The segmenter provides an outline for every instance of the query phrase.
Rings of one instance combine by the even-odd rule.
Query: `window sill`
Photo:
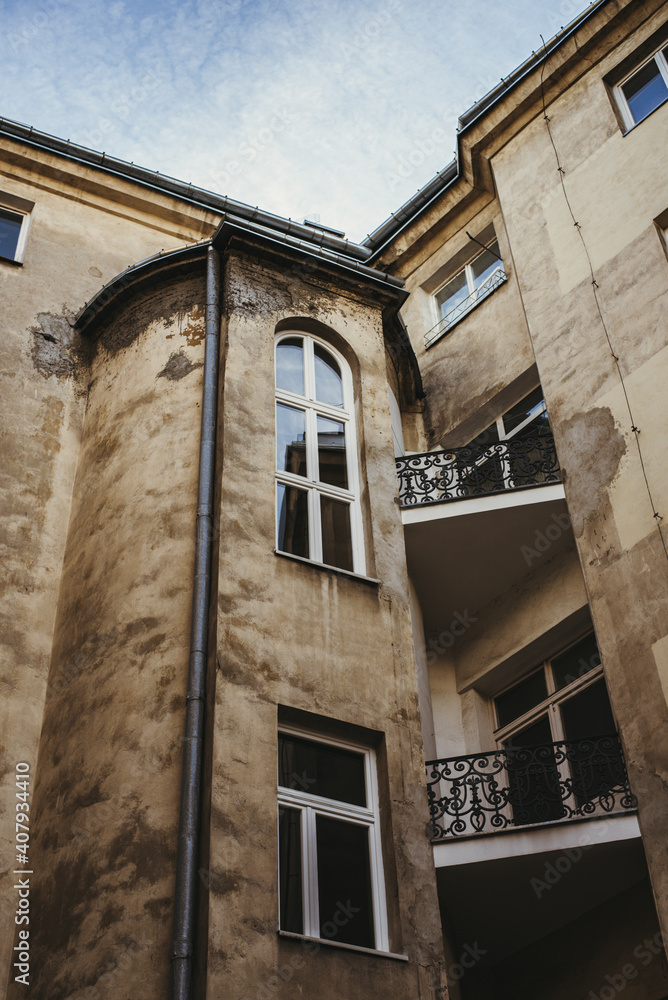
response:
[[[274,549],[275,555],[307,565],[319,570],[323,570],[354,579],[375,586],[381,585],[378,579],[319,562],[300,556]]]
[[[407,955],[381,951],[354,945],[343,942],[338,942],[330,939],[316,938],[288,931],[278,930],[278,936],[320,946],[324,946],[344,950],[357,952],[377,957],[390,959],[404,962],[408,962],[409,958]]]
[[[10,264],[19,267],[23,266],[23,260],[18,260],[14,258],[10,258],[0,255],[0,263]]]

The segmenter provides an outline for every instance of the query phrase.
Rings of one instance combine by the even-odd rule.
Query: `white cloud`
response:
[[[455,118],[541,44],[540,31],[547,37],[579,12],[573,0],[509,0],[504,6],[493,0],[459,3],[449,0],[249,0],[172,0],[106,4],[98,0],[28,0],[0,4],[4,30],[0,45],[5,85],[3,115],[284,215],[320,214],[323,222],[348,231],[351,238],[362,238],[453,157]]]

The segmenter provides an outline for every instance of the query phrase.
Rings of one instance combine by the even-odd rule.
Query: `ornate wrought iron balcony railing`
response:
[[[499,266],[472,292],[451,310],[432,328],[425,335],[425,343],[428,348],[434,343],[462,318],[507,280],[503,267]]]
[[[403,456],[396,460],[399,482],[401,507],[407,508],[418,505],[440,503],[558,483],[562,481],[552,433],[546,433],[535,437],[497,442],[485,448],[464,447],[441,451]]]
[[[630,789],[625,763],[619,738],[614,735],[514,749],[507,748],[480,754],[431,761],[426,763],[431,837],[435,842],[510,829],[604,815],[636,809],[636,801]]]

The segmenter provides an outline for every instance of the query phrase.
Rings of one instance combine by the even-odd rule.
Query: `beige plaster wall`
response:
[[[32,856],[31,991],[45,1000],[88,996],[92,988],[96,998],[166,996],[169,973],[169,949],[192,583],[204,323],[204,281],[202,274],[134,298],[109,324],[92,350],[91,377],[62,572],[34,798]],[[169,359],[179,351],[190,359],[190,368],[169,378]],[[23,985],[10,984],[9,997],[22,997]]]
[[[396,271],[412,294],[401,311],[421,370],[425,393],[425,451],[440,445],[457,446],[464,444],[535,385],[535,375],[527,380],[526,373],[533,370],[534,360],[504,224],[497,201],[482,196],[472,205],[466,205],[441,228],[435,228],[413,253],[408,253]],[[507,281],[428,349],[425,345],[425,335],[438,320],[433,295],[443,282],[479,252],[480,248],[467,237],[467,231],[486,242],[496,235]],[[449,262],[454,260],[461,262],[453,269]]]
[[[228,258],[225,283],[227,344],[221,425],[223,455],[218,592],[218,662],[214,730],[208,918],[210,931],[207,996],[279,996],[435,998],[442,983],[442,945],[433,864],[425,829],[427,818],[422,745],[402,530],[398,509],[380,313],[349,290],[344,296],[311,276],[307,285],[286,266],[284,272],[235,253]],[[384,858],[392,951],[407,954],[409,962],[326,947],[306,950],[300,942],[278,936],[278,863],[276,837],[276,769],[278,706],[301,710],[325,727],[334,721],[359,727],[378,740]],[[368,569],[379,582],[368,582],[274,554],[274,403],[273,338],[278,321],[297,316],[348,354],[355,374]]]
[[[135,187],[46,154],[20,149],[7,139],[0,150],[0,190],[36,203],[23,266],[0,262],[0,294],[3,300],[0,369],[3,402],[1,435],[2,475],[0,482],[0,540],[2,565],[0,629],[1,663],[0,731],[3,782],[0,797],[0,834],[3,872],[13,868],[15,762],[28,761],[34,777],[62,566],[89,379],[86,345],[70,325],[73,317],[102,285],[130,264],[166,247],[198,239],[208,221],[177,209],[173,199],[157,197],[152,207]],[[15,894],[12,876],[0,877],[0,996],[4,995],[14,931]]]
[[[665,19],[665,10],[651,19],[548,107],[550,126],[562,168],[564,188],[579,230],[574,226],[559,178],[554,150],[543,118],[537,118],[493,158],[492,165],[521,288],[537,362],[565,479],[566,495],[611,694],[627,756],[631,781],[640,803],[639,816],[654,889],[664,929],[668,926],[668,853],[665,845],[668,763],[668,708],[652,648],[668,634],[668,557],[653,514],[668,511],[666,415],[668,263],[653,220],[668,207],[668,186],[662,160],[668,134],[668,106],[664,105],[623,137],[602,78]],[[644,472],[631,425],[638,427]],[[597,282],[593,288],[588,256]],[[645,474],[654,500],[650,503]]]

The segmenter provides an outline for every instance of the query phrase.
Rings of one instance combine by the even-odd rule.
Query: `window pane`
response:
[[[581,740],[614,734],[616,730],[605,683],[602,678],[574,696],[563,702],[560,709],[564,728],[565,738],[569,740]]]
[[[307,473],[305,431],[305,412],[277,402],[277,450],[276,461],[277,469],[305,477]]]
[[[471,266],[474,288],[478,288],[496,269],[503,265],[498,255],[499,251],[498,242],[492,244],[490,249],[485,251],[481,254],[472,262]]]
[[[503,727],[522,715],[547,698],[547,691],[544,668],[541,669],[517,684],[495,699],[499,728]]]
[[[318,870],[319,916],[321,937],[369,948],[375,948],[371,886],[371,875],[369,849],[369,832],[367,827],[318,815],[316,819]]]
[[[304,396],[304,375],[303,352],[303,342],[301,338],[288,338],[279,342],[276,351],[276,384],[277,388],[295,393]]]
[[[345,444],[345,429],[343,423],[318,416],[317,421],[319,472],[320,481],[328,484],[347,489],[348,485]]]
[[[279,878],[280,926],[282,930],[300,933],[304,932],[303,915],[302,867],[301,842],[301,810],[280,806],[279,811]]]
[[[656,63],[653,59],[621,87],[630,109],[634,120],[637,124],[668,97],[668,90]]]
[[[536,411],[536,415],[538,418],[538,410],[544,403],[543,389],[539,386],[507,411],[503,416],[503,424],[506,432],[509,433],[530,417],[532,411]]]
[[[277,492],[278,547],[280,551],[309,558],[308,523],[308,496],[306,491],[285,484],[277,483]]]
[[[18,216],[13,213],[0,209],[0,256],[11,259],[15,259],[19,236],[23,220],[23,216]]]
[[[564,812],[561,777],[557,767],[554,751],[550,744],[554,742],[548,718],[546,714],[503,743],[508,752],[507,760],[510,795],[514,821],[517,825],[553,821],[564,817]]]
[[[315,343],[314,348],[316,399],[320,402],[339,407],[343,407],[343,386],[340,368],[337,362],[331,354],[319,345]]]
[[[436,297],[442,317],[446,316],[469,295],[469,290],[464,270],[462,271],[445,284],[441,290],[437,293]]]
[[[556,690],[563,688],[599,665],[601,661],[595,637],[593,633],[566,651],[551,660]]]
[[[498,429],[496,423],[493,423],[469,442],[466,447],[478,450],[485,450],[490,444],[498,443],[499,439]]]
[[[352,571],[353,567],[353,559],[350,514],[350,505],[346,503],[321,495],[320,499],[322,532],[323,562],[329,565]]]
[[[599,737],[614,736],[616,729],[605,683],[602,678],[564,702],[560,708],[566,740],[575,741],[569,750],[569,756],[574,793],[579,805],[592,801],[614,788],[625,785],[624,770],[618,742],[603,740]]]
[[[366,806],[364,754],[288,735],[279,735],[279,785],[327,798],[360,806]]]

